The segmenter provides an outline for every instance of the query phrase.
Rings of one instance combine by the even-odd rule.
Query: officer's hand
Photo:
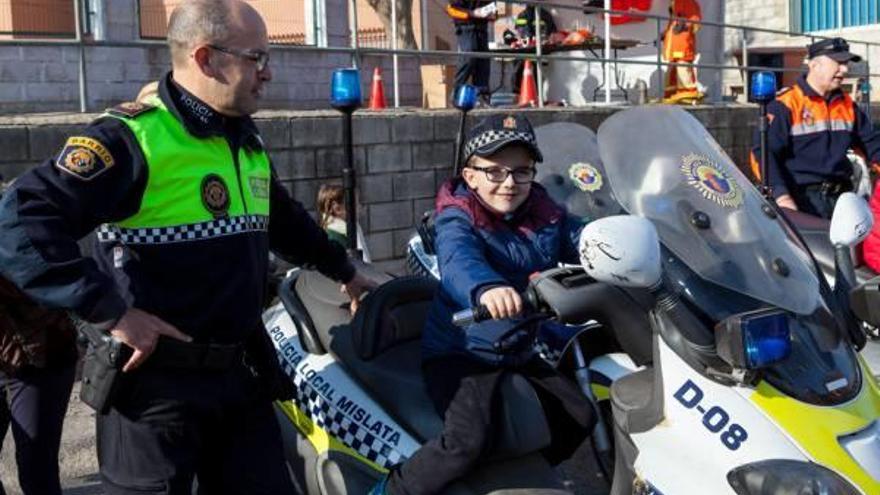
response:
[[[173,326],[153,315],[135,308],[129,308],[110,332],[112,336],[133,349],[133,354],[123,367],[122,371],[126,372],[136,369],[150,356],[155,349],[159,336],[163,335],[187,342],[193,341],[191,337],[183,333]]]
[[[777,205],[781,207],[786,208],[793,210],[798,210],[797,206],[795,202],[792,197],[788,193],[783,195],[779,196],[776,200]]]
[[[506,286],[489,289],[480,296],[479,303],[487,307],[493,319],[501,319],[513,317],[521,313],[523,305],[521,298],[518,292],[511,287]]]
[[[374,281],[368,278],[358,271],[356,271],[354,277],[346,284],[342,285],[341,290],[349,296],[351,300],[350,305],[350,310],[353,315],[357,310],[359,306],[360,296],[364,293],[376,288],[379,285]]]

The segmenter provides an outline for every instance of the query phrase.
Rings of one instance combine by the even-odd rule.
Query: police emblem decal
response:
[[[202,201],[205,208],[216,218],[226,217],[230,204],[230,196],[229,191],[225,183],[221,177],[215,174],[209,174],[203,179],[201,185]]]
[[[93,179],[114,165],[114,158],[103,144],[92,138],[80,136],[69,137],[64,147],[56,160],[55,164],[59,169],[72,175],[82,180],[88,181]]]
[[[603,177],[596,167],[588,163],[579,162],[571,165],[569,169],[569,177],[577,188],[586,192],[592,192],[600,189],[603,184]]]
[[[503,120],[503,127],[506,129],[516,129],[517,125],[517,122],[515,117],[513,116],[509,116]]]
[[[725,171],[723,166],[712,161],[706,156],[695,154],[690,154],[682,157],[681,171],[685,176],[688,183],[700,192],[703,197],[725,207],[737,208],[743,204],[743,191],[739,184]]]

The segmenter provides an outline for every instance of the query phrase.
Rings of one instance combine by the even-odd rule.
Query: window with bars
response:
[[[810,32],[835,29],[842,27],[849,27],[873,25],[880,25],[880,0],[791,0],[791,30],[797,32]]]

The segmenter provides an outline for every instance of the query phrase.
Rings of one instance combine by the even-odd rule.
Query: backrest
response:
[[[424,277],[407,276],[394,279],[380,286],[366,297],[352,322],[351,336],[357,356],[364,360],[370,360],[392,346],[412,340],[420,338],[429,308],[438,284],[435,280]]]

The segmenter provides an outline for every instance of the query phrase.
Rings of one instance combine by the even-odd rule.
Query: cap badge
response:
[[[517,125],[517,122],[514,116],[509,116],[503,120],[503,127],[506,129],[516,129]]]

